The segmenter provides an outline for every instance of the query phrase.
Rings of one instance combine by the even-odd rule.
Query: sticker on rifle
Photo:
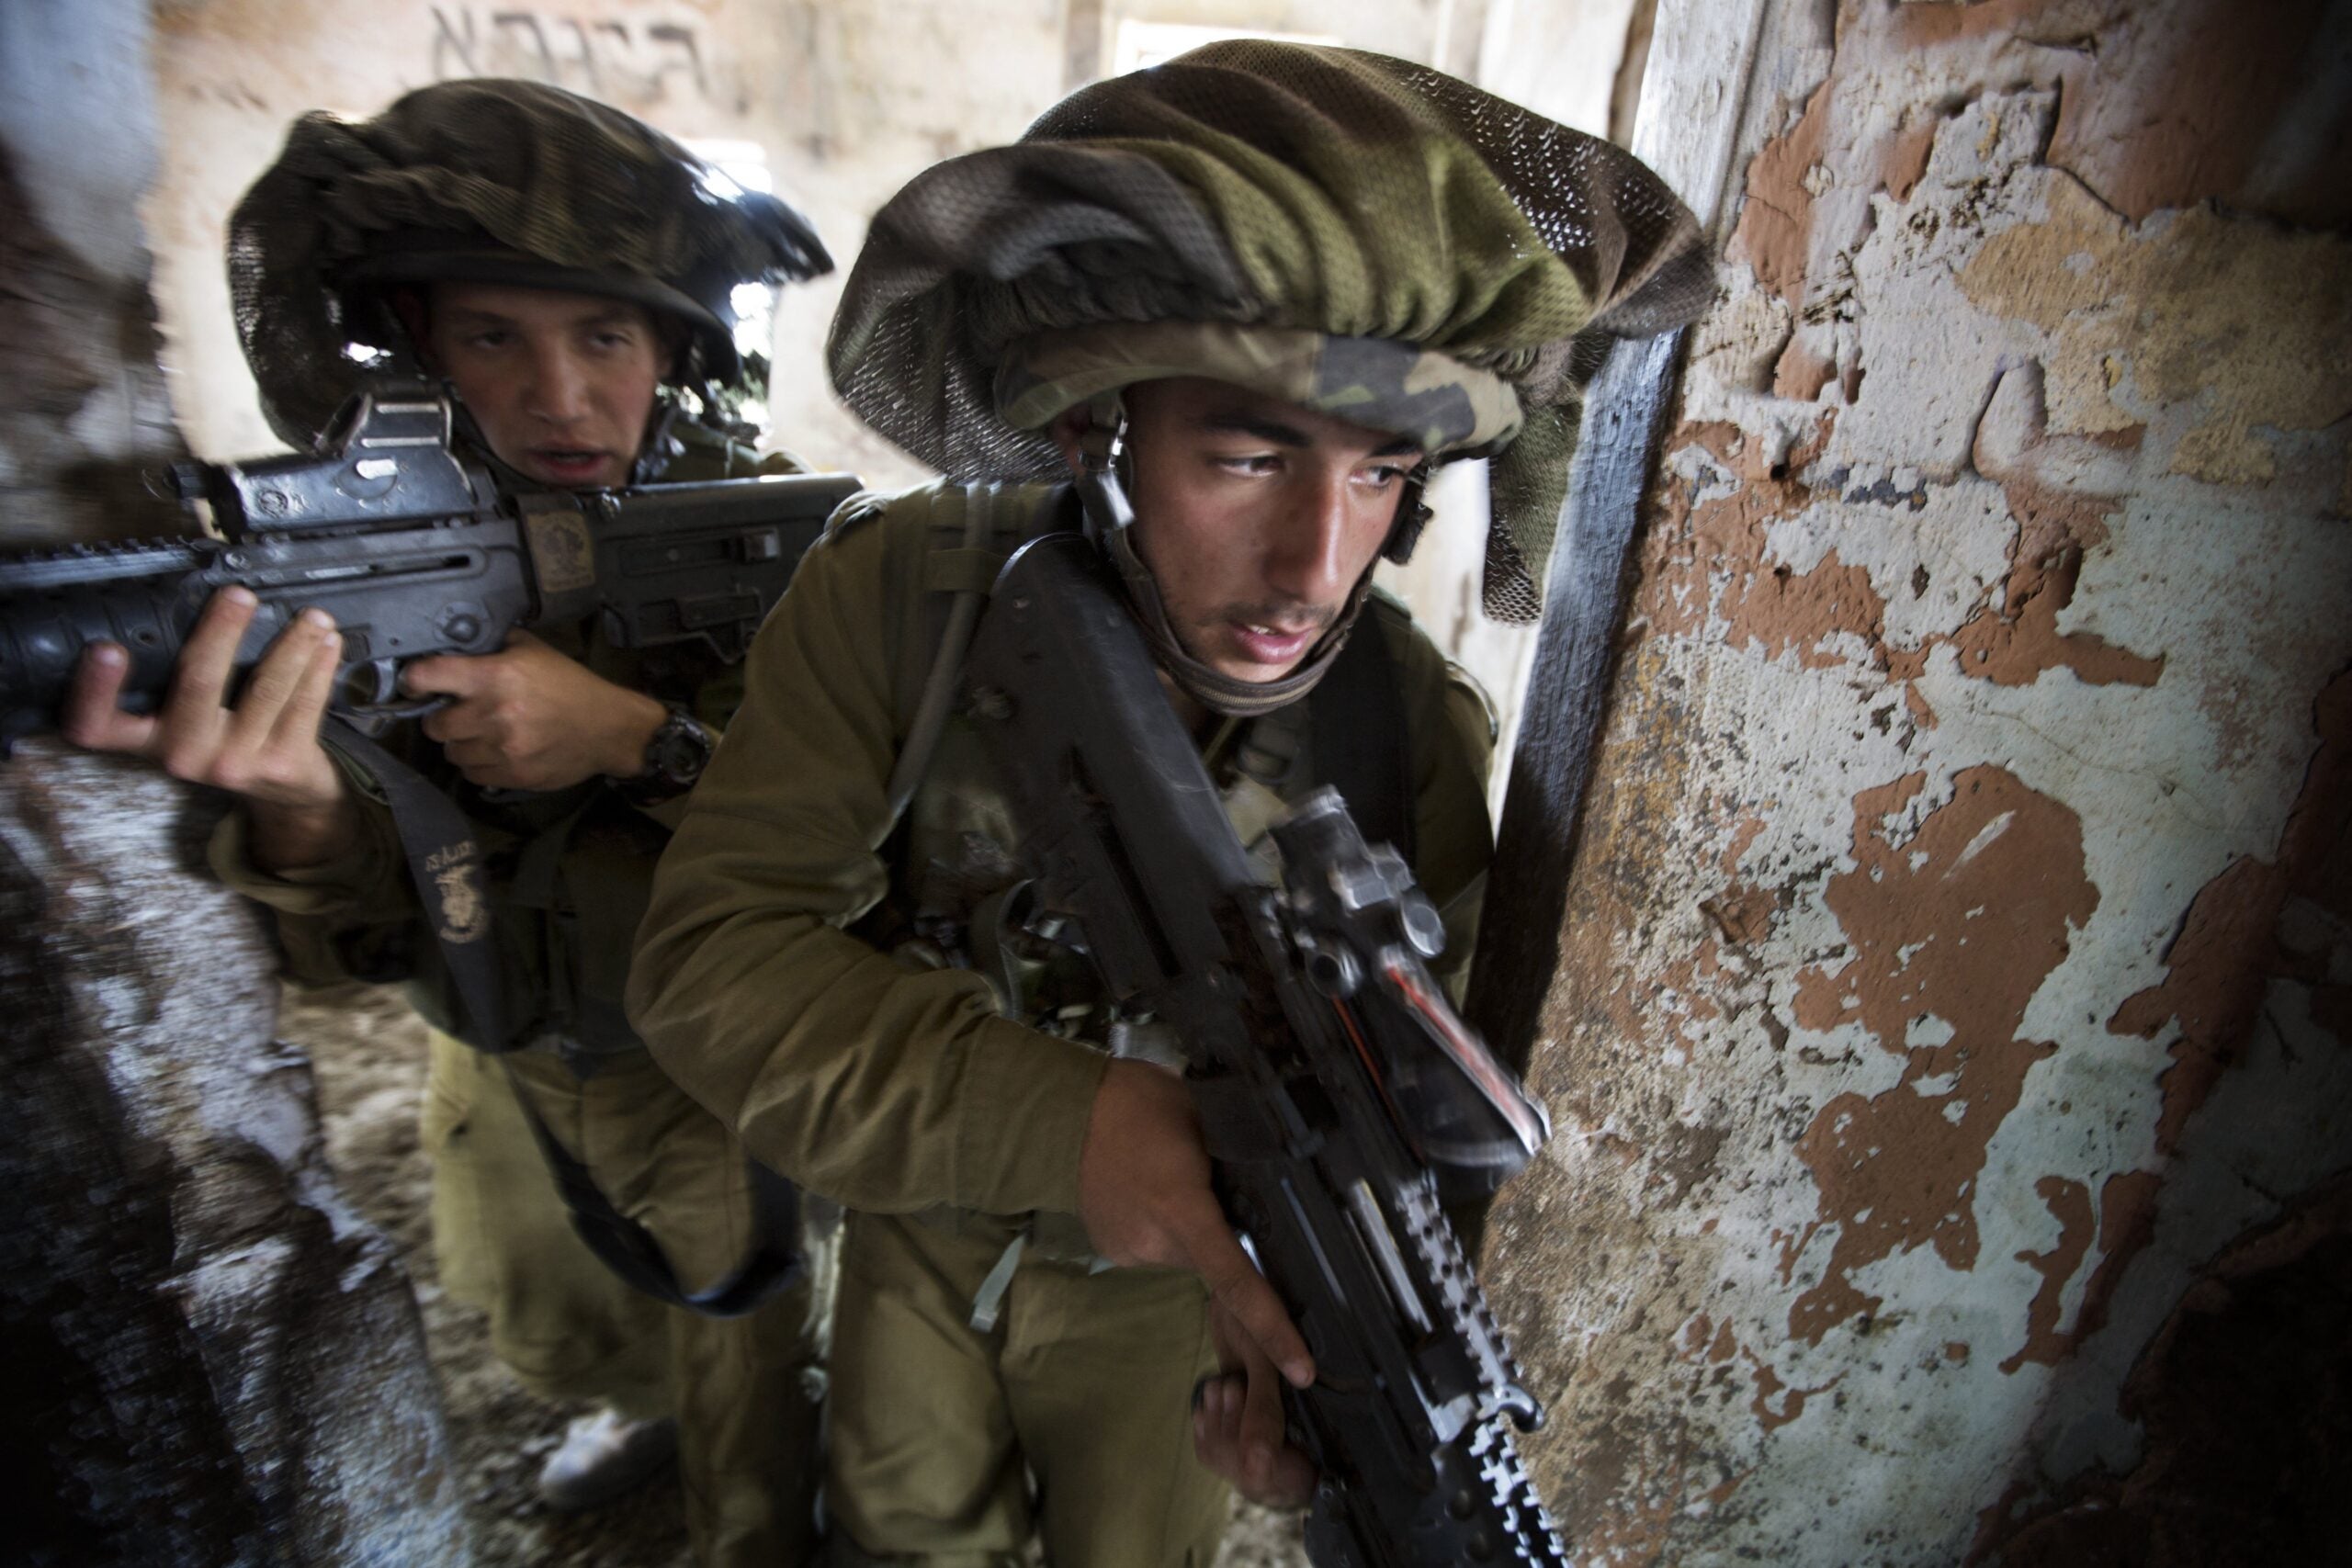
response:
[[[489,928],[489,908],[481,891],[481,870],[478,847],[470,840],[433,852],[426,857],[425,869],[434,881],[440,942],[459,946],[480,939]]]
[[[584,517],[576,510],[557,506],[543,510],[526,510],[524,516],[534,563],[543,592],[551,594],[594,586],[595,576],[593,545]]]

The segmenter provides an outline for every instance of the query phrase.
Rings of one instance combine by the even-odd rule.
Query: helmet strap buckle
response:
[[[1120,474],[1125,449],[1126,417],[1114,394],[1109,410],[1096,407],[1094,420],[1078,438],[1081,466],[1076,484],[1084,514],[1088,536],[1102,544],[1132,525],[1136,517]]]
[[[1425,461],[1416,466],[1406,478],[1397,514],[1390,534],[1381,551],[1383,558],[1401,566],[1408,562],[1433,513],[1423,496],[1431,474],[1431,465]]]

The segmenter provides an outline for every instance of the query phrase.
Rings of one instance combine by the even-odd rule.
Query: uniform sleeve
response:
[[[218,824],[208,847],[209,863],[226,886],[272,910],[288,977],[301,985],[331,985],[355,979],[378,980],[394,977],[409,925],[419,911],[389,808],[347,762],[345,769],[358,795],[360,829],[349,844],[326,863],[283,874],[265,873],[252,860],[249,820],[243,809],[232,810]]]
[[[924,537],[919,514],[839,526],[809,554],[752,649],[745,697],[662,862],[628,980],[630,1018],[665,1068],[703,1104],[736,1127],[752,1154],[814,1190],[872,1212],[904,1212],[941,1203],[1001,1213],[1076,1210],[1078,1155],[1105,1059],[1086,1046],[1035,1032],[999,1016],[978,974],[907,968],[842,930],[884,897],[888,872],[877,850],[890,829],[886,784],[898,750],[890,656],[908,617],[920,612]]]

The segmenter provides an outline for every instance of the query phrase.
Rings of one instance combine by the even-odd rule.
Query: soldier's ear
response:
[[[1081,438],[1093,425],[1088,406],[1082,402],[1056,416],[1046,432],[1060,452],[1073,476],[1083,470],[1083,457],[1080,444]]]

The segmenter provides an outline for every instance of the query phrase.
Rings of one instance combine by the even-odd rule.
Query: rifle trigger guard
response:
[[[397,660],[383,657],[352,666],[341,678],[334,711],[370,736],[379,735],[392,723],[430,715],[450,705],[455,699],[445,694],[403,699],[399,690]],[[364,700],[346,705],[341,698],[346,693],[362,696]]]

